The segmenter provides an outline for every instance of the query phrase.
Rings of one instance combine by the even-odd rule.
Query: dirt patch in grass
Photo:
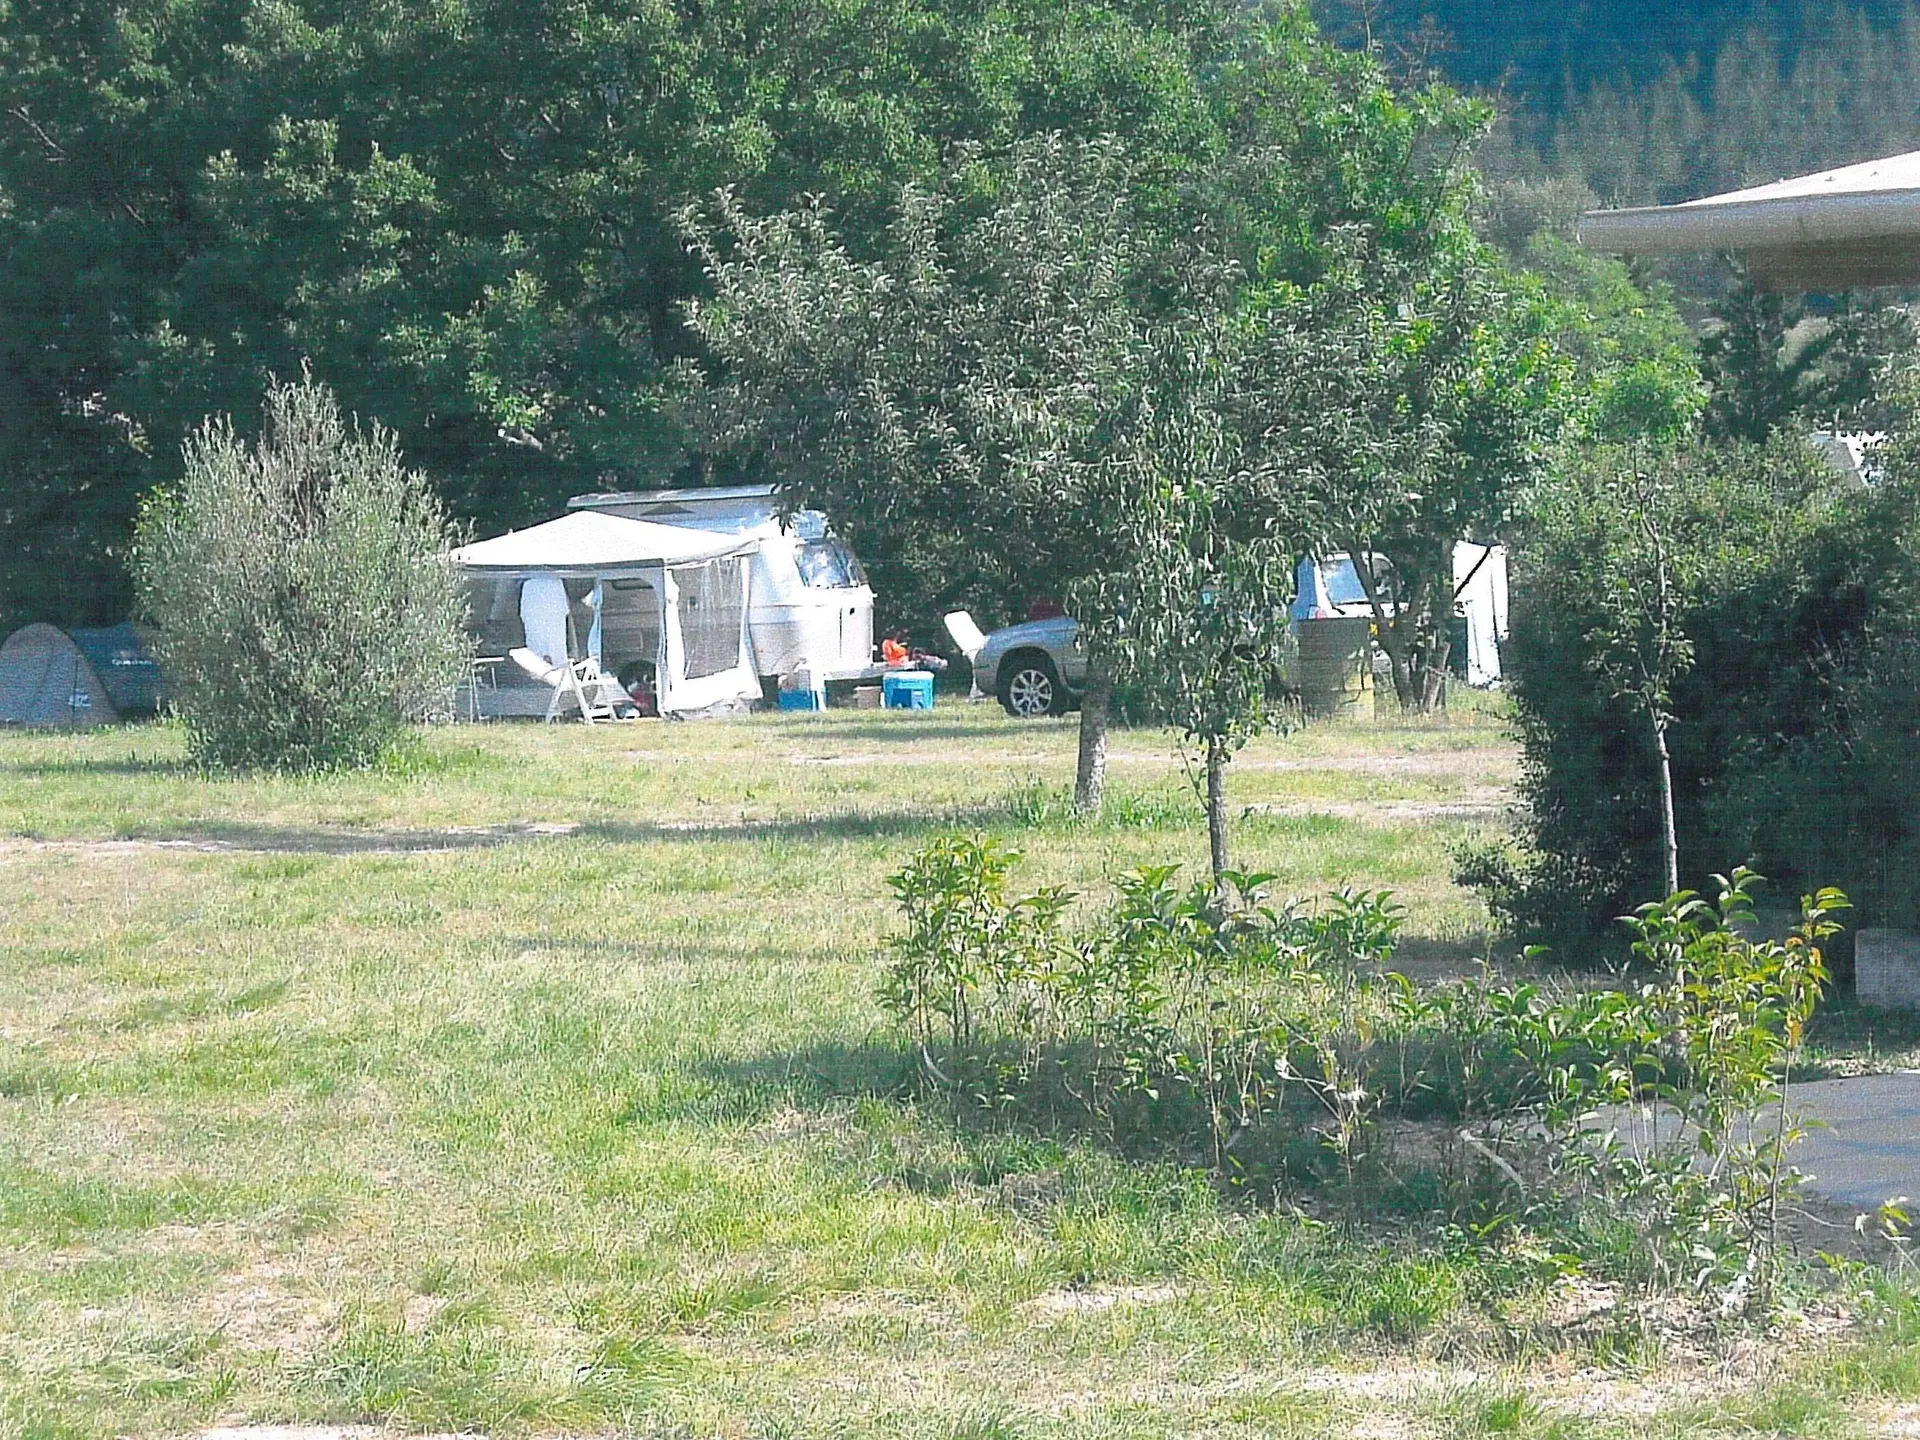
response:
[[[1024,1303],[1019,1309],[1034,1318],[1047,1319],[1101,1312],[1119,1307],[1152,1306],[1180,1300],[1190,1293],[1190,1288],[1168,1282],[1149,1284],[1071,1288],[1046,1291]]]
[[[326,827],[259,827],[229,826],[176,836],[103,839],[73,839],[0,838],[0,855],[10,851],[57,851],[92,857],[133,854],[155,851],[252,854],[397,855],[482,849],[516,842],[568,836],[581,830],[578,823],[532,823],[528,824],[411,830],[378,830],[356,831]]]
[[[338,1319],[335,1308],[289,1287],[289,1280],[297,1280],[298,1272],[292,1265],[264,1260],[223,1276],[203,1297],[202,1312],[210,1329],[219,1333],[228,1344],[243,1350],[277,1350],[283,1362],[312,1353],[324,1341],[329,1327]]]
[[[1475,787],[1463,799],[1440,801],[1412,800],[1259,802],[1244,807],[1244,815],[1295,818],[1320,816],[1356,820],[1380,824],[1411,824],[1442,819],[1465,823],[1493,823],[1506,821],[1513,814],[1514,798],[1507,788]]]

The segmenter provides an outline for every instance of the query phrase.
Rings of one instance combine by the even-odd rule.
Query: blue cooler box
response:
[[[808,689],[780,690],[777,697],[777,708],[781,711],[812,711],[824,709],[823,697],[820,692]]]
[[[917,710],[930,710],[934,703],[934,677],[931,672],[916,670],[888,671],[882,678],[883,703],[886,708]]]

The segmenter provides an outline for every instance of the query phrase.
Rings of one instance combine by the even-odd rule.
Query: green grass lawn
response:
[[[1736,1337],[1672,1338],[1590,1322],[1565,1332],[1571,1297],[1540,1256],[1482,1251],[1467,1237],[1388,1219],[1360,1232],[1222,1198],[1189,1173],[1124,1162],[1085,1140],[970,1127],[912,1100],[898,1044],[872,998],[892,915],[885,878],[922,837],[954,824],[1000,833],[1026,852],[1022,882],[1062,881],[1098,898],[1115,872],[1152,860],[1204,865],[1206,838],[1171,741],[1151,732],[1116,736],[1110,818],[1095,826],[1066,819],[1072,723],[1013,724],[991,707],[948,703],[927,715],[838,713],[692,725],[474,727],[429,733],[389,772],[313,780],[198,776],[166,727],[61,737],[0,734],[0,1437],[173,1434],[244,1422],[368,1421],[400,1430],[767,1437],[1870,1434],[1920,1391],[1920,1311],[1795,1328],[1763,1362]],[[1498,826],[1515,760],[1497,715],[1473,710],[1440,724],[1318,729],[1252,746],[1232,770],[1239,860],[1302,895],[1345,884],[1393,887],[1410,907],[1409,962],[1444,971],[1482,950],[1484,915],[1448,878],[1447,846],[1470,828]]]

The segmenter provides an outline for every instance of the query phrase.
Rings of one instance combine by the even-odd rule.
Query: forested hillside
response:
[[[1320,0],[1323,23],[1351,44],[1368,35],[1407,63],[1429,63],[1453,82],[1500,93],[1526,168],[1582,181],[1606,204],[1665,202],[1920,146],[1920,4],[1899,0],[1824,6],[1766,0],[1707,0],[1686,6],[1650,0],[1552,5],[1509,0]]]
[[[1370,26],[1378,38],[1406,41],[1427,21],[1448,41],[1442,68],[1458,83],[1482,88],[1504,82],[1530,96],[1556,96],[1568,83],[1580,91],[1597,84],[1644,83],[1657,78],[1671,63],[1693,57],[1712,58],[1738,33],[1757,30],[1776,38],[1791,54],[1805,41],[1816,41],[1836,8],[1797,0],[1581,0],[1542,4],[1540,0],[1316,0],[1316,10],[1328,28],[1348,41]],[[1897,0],[1866,0],[1866,12],[1884,24],[1906,8]]]

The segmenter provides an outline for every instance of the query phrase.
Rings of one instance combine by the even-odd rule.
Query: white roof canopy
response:
[[[544,574],[575,578],[603,577],[693,563],[745,553],[757,547],[757,539],[682,526],[672,526],[585,510],[572,512],[552,521],[454,549],[451,558],[459,568],[478,574],[504,576]]]
[[[1620,254],[1654,254],[1704,250],[1744,250],[1757,283],[1776,289],[1835,289],[1920,282],[1920,152],[1913,152],[1674,205],[1587,212],[1580,224],[1580,242],[1589,249]]]

